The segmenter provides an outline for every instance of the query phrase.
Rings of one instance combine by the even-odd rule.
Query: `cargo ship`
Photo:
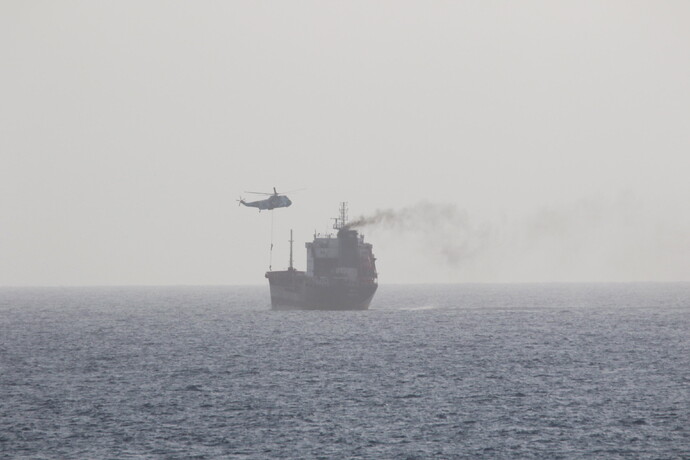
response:
[[[321,235],[315,233],[313,241],[305,243],[307,254],[307,264],[306,271],[297,270],[293,267],[292,232],[290,238],[290,257],[288,270],[280,271],[268,271],[265,275],[269,282],[272,310],[367,310],[378,287],[378,276],[371,244],[364,242],[364,236],[347,224],[347,203],[341,203],[339,216],[333,226],[337,233]]]

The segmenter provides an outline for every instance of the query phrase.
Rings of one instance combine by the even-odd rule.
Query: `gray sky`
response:
[[[33,2],[4,0],[0,12],[0,285],[263,284],[271,235],[271,214],[236,206],[242,190],[308,189],[292,195],[293,207],[275,211],[273,269],[286,266],[288,229],[295,228],[297,267],[304,268],[304,243],[317,231],[327,229],[340,201],[349,201],[352,218],[386,208],[424,217],[425,221],[362,229],[379,259],[380,282],[613,281],[690,281],[690,1],[431,1],[275,2],[91,1]]]

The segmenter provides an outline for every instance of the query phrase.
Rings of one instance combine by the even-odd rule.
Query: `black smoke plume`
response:
[[[413,237],[425,251],[442,256],[445,261],[452,265],[458,265],[476,256],[484,248],[488,232],[488,228],[478,229],[471,225],[466,211],[452,204],[444,204],[421,202],[417,204],[398,209],[388,209],[378,210],[369,216],[362,216],[348,223],[347,228],[377,228],[384,229],[398,233],[406,233]]]

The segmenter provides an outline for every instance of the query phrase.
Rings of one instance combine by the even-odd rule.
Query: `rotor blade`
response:
[[[243,193],[259,194],[262,195],[273,195],[273,193],[258,192],[244,191]]]

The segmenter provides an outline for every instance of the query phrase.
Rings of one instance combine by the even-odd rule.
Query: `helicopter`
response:
[[[273,193],[255,192],[249,192],[245,191],[244,193],[266,195],[270,196],[267,199],[250,202],[245,201],[241,196],[238,202],[238,206],[241,204],[245,206],[258,208],[259,212],[262,210],[272,210],[276,208],[289,207],[293,202],[286,196],[277,192],[275,187],[273,187]]]

